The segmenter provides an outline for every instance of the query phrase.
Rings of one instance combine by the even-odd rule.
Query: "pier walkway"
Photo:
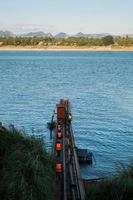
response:
[[[55,166],[56,174],[56,185],[58,192],[58,197],[60,197],[55,199],[64,200],[84,200],[85,198],[85,192],[83,182],[80,175],[80,171],[78,158],[74,140],[74,137],[71,122],[72,116],[71,114],[70,103],[68,99],[61,99],[59,103],[56,107],[57,109],[57,125],[54,144],[54,154],[56,162]]]

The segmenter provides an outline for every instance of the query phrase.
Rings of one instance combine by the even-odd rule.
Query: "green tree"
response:
[[[109,35],[102,38],[103,45],[107,46],[110,45],[114,44],[114,40],[113,36]]]

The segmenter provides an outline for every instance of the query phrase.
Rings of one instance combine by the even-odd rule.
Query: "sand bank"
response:
[[[71,46],[48,46],[50,47],[42,46],[0,46],[0,50],[2,51],[7,50],[12,50],[16,51],[20,50],[21,52],[21,50],[28,51],[47,51],[45,50],[50,51],[133,51],[133,46],[131,47],[119,47],[109,46],[105,47],[107,46],[101,46],[103,47],[99,46],[85,47],[81,46],[83,47]]]

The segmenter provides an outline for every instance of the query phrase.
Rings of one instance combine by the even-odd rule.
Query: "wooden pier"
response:
[[[63,200],[84,200],[85,198],[85,194],[84,185],[80,175],[80,170],[77,152],[74,140],[74,137],[71,122],[72,117],[71,113],[70,104],[69,100],[65,98],[60,100],[59,104],[57,104],[57,125],[55,138],[54,147],[54,154],[56,162],[55,166],[56,174],[56,185],[58,192],[58,199],[56,196],[56,199]]]

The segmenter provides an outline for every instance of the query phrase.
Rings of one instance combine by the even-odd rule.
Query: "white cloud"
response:
[[[55,28],[53,28],[55,27],[51,25],[51,26],[46,25],[42,24],[22,24],[6,25],[0,24],[0,30],[8,30],[18,34],[21,33],[31,32],[42,31],[47,32],[51,32],[53,33]]]

